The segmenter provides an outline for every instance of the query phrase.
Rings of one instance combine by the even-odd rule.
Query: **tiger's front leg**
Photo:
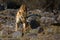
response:
[[[15,31],[18,31],[19,24],[20,22],[19,18],[16,17],[16,24]]]
[[[19,23],[16,23],[15,31],[18,31]]]
[[[23,30],[25,33],[26,29],[26,23],[23,23]]]
[[[23,22],[23,27],[22,32],[22,36],[25,34],[27,25],[26,20],[26,18]]]

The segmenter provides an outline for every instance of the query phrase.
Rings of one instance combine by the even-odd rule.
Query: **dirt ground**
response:
[[[52,25],[48,27],[43,27],[44,29],[45,30],[40,33],[38,33],[38,30],[39,28],[29,30],[29,32],[28,30],[22,38],[21,35],[22,34],[21,31],[19,31],[15,32],[15,18],[17,10],[11,9],[6,9],[8,10],[0,11],[0,40],[60,40],[60,26]]]

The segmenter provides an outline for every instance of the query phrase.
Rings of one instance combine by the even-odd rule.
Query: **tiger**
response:
[[[27,12],[27,8],[26,4],[22,4],[19,9],[16,15],[16,24],[15,31],[18,31],[19,23],[23,22],[22,23],[23,25],[22,29],[23,27],[22,31],[24,32],[26,29],[25,30],[27,23],[26,25],[26,20]]]

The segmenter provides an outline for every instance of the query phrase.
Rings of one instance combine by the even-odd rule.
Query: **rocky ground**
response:
[[[6,9],[6,10],[0,11],[0,40],[60,40],[60,12],[58,11],[58,13],[54,10],[54,13],[51,12],[43,12],[40,10],[37,9],[35,10],[28,11],[28,13],[27,13],[27,20],[29,24],[31,22],[31,20],[37,20],[37,23],[35,24],[35,22],[32,21],[33,23],[31,23],[30,25],[33,27],[35,27],[34,29],[33,28],[32,29],[28,29],[28,30],[23,37],[21,37],[22,32],[20,31],[15,32],[15,16],[16,16],[16,13],[18,10],[17,9]],[[34,26],[31,25],[33,24]],[[37,24],[39,24],[38,26]],[[30,20],[30,19],[32,19]],[[35,24],[35,25],[34,24]],[[36,26],[36,27],[35,26]]]

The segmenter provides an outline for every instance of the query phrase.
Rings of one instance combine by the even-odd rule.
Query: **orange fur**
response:
[[[23,27],[22,31],[25,31],[26,24],[26,20],[27,8],[25,4],[22,4],[19,10],[16,15],[16,24],[15,31],[18,31],[19,23],[22,22],[23,23]]]

